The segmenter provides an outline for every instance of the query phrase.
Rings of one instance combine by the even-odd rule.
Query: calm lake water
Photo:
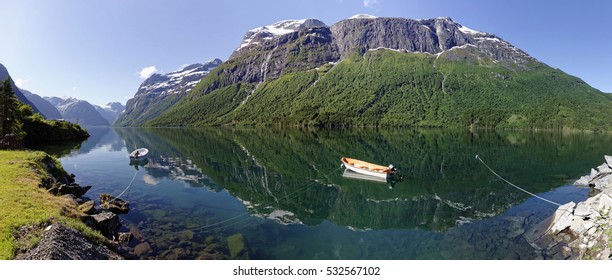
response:
[[[603,162],[603,154],[611,154],[612,135],[516,132],[391,129],[336,130],[259,129],[241,128],[172,129],[88,128],[92,136],[88,140],[68,146],[46,147],[47,151],[58,155],[66,171],[76,174],[77,183],[93,186],[86,196],[98,201],[99,193],[119,194],[129,187],[121,197],[131,203],[130,213],[121,216],[125,231],[131,229],[145,239],[151,249],[140,252],[143,259],[200,259],[221,258],[280,259],[539,259],[542,255],[527,243],[525,232],[554,212],[556,206],[537,200],[501,181],[474,157],[478,154],[493,169],[513,183],[558,203],[586,200],[591,190],[572,186],[572,182]],[[339,161],[343,155],[385,165],[394,164],[404,177],[402,181],[385,183],[344,177]],[[127,153],[138,147],[147,147],[151,152],[145,166],[131,166]]]

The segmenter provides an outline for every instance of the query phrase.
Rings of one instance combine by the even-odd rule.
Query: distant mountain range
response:
[[[45,99],[40,96],[29,91],[24,89],[19,89],[29,101],[33,104],[39,109],[41,114],[47,119],[63,119],[61,114],[55,106]]]
[[[70,97],[66,97],[62,98],[58,97],[44,97],[44,99],[54,106],[61,113],[62,117],[68,121],[78,123],[87,126],[110,126],[124,110],[124,106],[117,102],[109,103],[104,107],[93,105],[86,101]]]
[[[86,101],[68,97],[63,98],[57,97],[43,97],[27,90],[18,88],[11,78],[11,83],[14,91],[18,99],[23,103],[30,105],[35,111],[41,113],[45,119],[61,119],[87,126],[110,126],[126,108],[120,102],[112,102],[103,107],[97,105],[93,105]],[[0,80],[3,81],[10,76],[6,68],[0,63]]]
[[[102,107],[97,105],[93,105],[94,107],[101,115],[104,118],[112,125],[119,117],[125,110],[125,105],[124,105],[119,102],[111,102],[106,104],[106,105]]]
[[[214,59],[204,63],[198,63],[187,66],[178,71],[172,72],[165,74],[154,74],[144,81],[140,86],[133,98],[127,101],[125,112],[117,121],[116,125],[121,126],[137,126],[141,125],[146,121],[156,117],[170,107],[193,89],[197,83],[211,71],[223,62],[219,59]]]

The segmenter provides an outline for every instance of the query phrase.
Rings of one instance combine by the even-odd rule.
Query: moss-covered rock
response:
[[[230,258],[235,259],[249,259],[249,255],[244,236],[242,234],[238,233],[228,237],[227,240],[228,245],[230,253]]]

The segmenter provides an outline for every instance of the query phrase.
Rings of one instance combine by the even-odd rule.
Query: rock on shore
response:
[[[580,186],[590,186],[598,193],[585,201],[577,203],[571,202],[559,207],[553,216],[548,221],[542,222],[546,225],[540,228],[539,232],[532,235],[532,245],[541,249],[555,259],[610,259],[611,249],[609,244],[612,225],[612,156],[605,156],[605,162],[596,168],[591,170],[590,174],[582,177],[573,184]]]
[[[22,255],[18,255],[15,259],[28,260],[120,260],[124,258],[104,246],[96,245],[85,239],[79,232],[60,223],[55,223],[48,228],[37,246],[31,250]]]

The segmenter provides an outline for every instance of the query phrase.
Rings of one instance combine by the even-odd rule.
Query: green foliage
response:
[[[148,120],[150,120],[160,115],[165,111],[172,107],[176,103],[182,99],[185,95],[184,93],[178,93],[167,96],[160,101],[156,100],[149,100],[145,98],[138,100],[138,105],[133,110],[128,113],[122,115],[117,121],[114,125],[119,126],[141,126]]]
[[[12,88],[9,77],[7,78],[0,87],[0,137],[1,137],[7,134],[16,134],[19,139],[23,138],[24,134],[22,130],[22,123],[21,121],[22,117],[20,113],[20,108],[22,104],[17,98]]]
[[[265,125],[338,127],[343,126],[408,126],[431,127],[478,127],[508,129],[547,129],[612,130],[612,124],[604,117],[612,114],[612,99],[578,79],[538,62],[516,64],[495,62],[479,50],[454,49],[439,56],[420,53],[404,53],[385,49],[370,51],[356,48],[348,58],[330,68],[329,65],[314,70],[293,72],[262,83],[252,92],[254,85],[246,82],[230,83],[231,70],[240,67],[240,61],[234,61],[205,77],[188,99],[147,124],[153,126]]]
[[[24,142],[26,146],[33,146],[43,144],[73,140],[81,140],[86,139],[90,136],[88,132],[78,124],[65,121],[53,120],[44,120],[40,114],[35,114],[24,119],[23,129],[26,135],[25,134]]]

